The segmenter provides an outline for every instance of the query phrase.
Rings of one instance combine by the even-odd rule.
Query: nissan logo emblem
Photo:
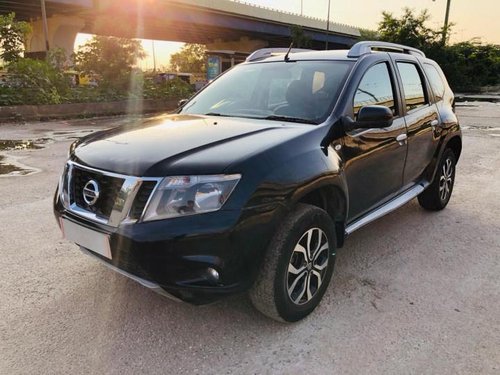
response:
[[[93,180],[89,180],[85,185],[83,189],[83,198],[86,203],[90,206],[93,206],[97,201],[99,197],[100,193],[99,186],[97,182]]]

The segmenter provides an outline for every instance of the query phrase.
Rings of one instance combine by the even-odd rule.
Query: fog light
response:
[[[211,281],[216,282],[218,282],[219,278],[219,272],[216,270],[212,268],[208,268],[207,271],[207,273]]]

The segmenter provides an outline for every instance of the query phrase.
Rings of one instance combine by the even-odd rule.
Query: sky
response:
[[[433,28],[439,28],[443,26],[447,0],[330,0],[331,4],[330,17],[331,21],[369,29],[376,29],[378,24],[381,20],[382,11],[392,12],[396,16],[401,16],[403,7],[408,7],[419,12],[425,9],[429,11],[431,18],[428,25]],[[485,42],[500,44],[500,23],[497,18],[500,13],[500,0],[451,0],[450,15],[450,21],[456,24],[452,31],[451,42],[457,42],[479,37]],[[246,0],[246,2],[263,6],[300,13],[303,3],[303,14],[315,17],[326,18],[328,6],[328,0]]]
[[[428,26],[437,29],[443,26],[447,0],[331,0],[330,21],[375,30],[381,19],[382,11],[392,12],[396,16],[401,16],[403,7],[408,7],[418,12],[427,9],[431,16]],[[500,0],[451,0],[450,21],[456,25],[452,28],[451,43],[469,40],[473,38],[481,38],[482,42],[500,44],[500,22],[496,19],[500,12]],[[301,8],[303,15],[327,19],[328,0],[246,0],[248,3],[301,14]],[[164,71],[168,66],[170,54],[180,50],[184,43],[154,41],[157,67]],[[153,69],[152,41],[143,40],[143,46],[148,56],[138,64],[144,70]],[[75,44],[76,48],[87,41],[91,36],[87,34],[79,34]]]

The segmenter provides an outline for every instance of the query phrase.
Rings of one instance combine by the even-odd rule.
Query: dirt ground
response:
[[[464,103],[456,109],[464,128],[463,153],[458,165],[455,189],[448,208],[438,213],[425,212],[415,200],[400,209],[354,233],[338,253],[335,273],[322,303],[311,316],[296,324],[285,325],[269,320],[255,311],[245,296],[236,296],[208,306],[197,307],[168,300],[107,269],[62,239],[52,213],[52,197],[72,138],[113,124],[134,121],[128,118],[98,119],[0,125],[0,140],[24,140],[16,144],[0,141],[1,172],[10,173],[0,178],[0,374],[303,374],[500,374],[500,104]],[[40,143],[43,148],[35,148],[26,140]]]

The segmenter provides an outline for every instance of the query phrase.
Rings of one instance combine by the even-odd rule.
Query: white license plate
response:
[[[65,219],[60,219],[61,227],[64,238],[98,254],[110,259],[112,258],[109,242],[109,236],[105,234],[84,227]]]

